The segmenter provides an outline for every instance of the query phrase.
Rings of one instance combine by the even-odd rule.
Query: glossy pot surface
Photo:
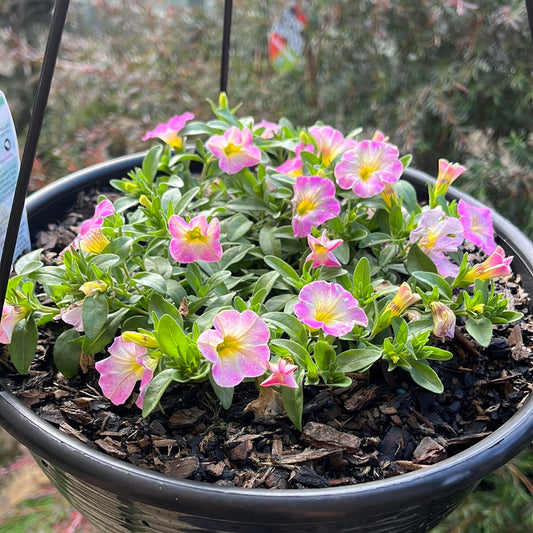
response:
[[[362,533],[412,533],[429,531],[457,506],[479,481],[514,457],[533,437],[533,397],[505,424],[491,435],[460,454],[418,471],[380,481],[345,487],[299,490],[277,490],[232,488],[174,479],[130,465],[92,449],[59,431],[39,418],[7,391],[0,391],[0,424],[31,451],[40,466],[64,496],[101,531],[107,533],[132,532],[229,532],[252,533],[262,532],[327,533],[357,532]],[[31,196],[27,203],[29,223],[32,231],[59,217],[64,207],[72,203],[76,195],[90,184],[120,177],[142,162],[142,153],[85,169],[56,182]],[[533,245],[521,232],[496,214],[493,225],[507,253],[515,256],[513,266],[520,274],[527,289],[533,294]],[[433,178],[410,169],[404,174],[420,193],[425,189],[425,182]],[[481,205],[472,198],[452,189],[451,196],[461,196],[474,205]]]

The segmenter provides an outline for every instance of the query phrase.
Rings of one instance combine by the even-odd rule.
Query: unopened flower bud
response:
[[[433,321],[434,325],[433,330],[434,335],[442,340],[446,337],[450,338],[454,338],[456,319],[454,312],[450,308],[440,301],[435,301],[430,304],[433,317]]]

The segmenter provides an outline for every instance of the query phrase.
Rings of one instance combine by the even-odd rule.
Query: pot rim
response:
[[[60,431],[37,416],[9,391],[3,389],[0,393],[0,423],[33,453],[75,476],[103,489],[113,491],[118,484],[121,497],[173,509],[180,508],[187,509],[187,503],[204,501],[206,515],[217,516],[222,508],[237,502],[248,516],[255,514],[254,506],[260,504],[266,516],[281,517],[297,502],[300,509],[308,509],[311,514],[321,509],[323,513],[334,513],[357,499],[357,507],[383,505],[392,500],[410,502],[415,498],[426,500],[437,494],[456,492],[466,485],[475,486],[481,479],[507,462],[533,438],[533,393],[529,396],[515,414],[504,424],[490,435],[463,451],[436,464],[391,478],[354,485],[304,490],[221,487],[212,484],[190,480],[177,479],[137,467],[93,449]],[[72,194],[73,183],[80,191],[91,181],[121,177],[142,161],[144,153],[121,157],[84,169],[60,179],[28,197],[27,204],[29,219],[38,218],[50,203],[50,194],[54,194],[54,201]],[[527,255],[527,250],[533,250],[533,245],[525,235],[506,219],[495,213],[493,217],[495,230],[504,245],[520,258],[524,273],[529,275],[533,284],[533,254]],[[415,186],[421,189],[425,182],[435,180],[424,172],[408,169],[405,174]],[[484,205],[470,196],[451,187],[450,196],[459,196],[475,206]]]

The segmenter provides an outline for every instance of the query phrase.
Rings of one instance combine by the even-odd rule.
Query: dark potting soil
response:
[[[353,374],[352,386],[340,389],[315,386],[306,389],[302,432],[298,431],[281,413],[268,420],[258,419],[257,390],[253,383],[244,383],[236,388],[233,406],[225,411],[208,385],[177,384],[163,396],[162,409],[143,419],[133,396],[125,406],[114,406],[100,392],[97,372],[91,366],[70,381],[62,377],[53,366],[51,352],[57,324],[53,323],[41,335],[37,356],[27,376],[17,376],[11,366],[6,348],[0,355],[0,372],[18,397],[42,418],[88,446],[127,462],[177,478],[185,478],[227,486],[275,488],[315,488],[359,483],[381,479],[424,468],[457,453],[487,436],[512,416],[533,389],[533,322],[530,317],[508,327],[497,327],[493,341],[488,348],[481,348],[459,327],[455,340],[441,345],[455,354],[453,360],[431,364],[445,385],[445,392],[437,396],[418,386],[402,371],[390,372],[376,364],[369,375]],[[93,207],[83,210],[95,193],[81,195],[76,208],[61,224],[52,225],[36,237],[38,247],[44,247],[44,261],[49,261],[73,239],[82,220],[92,215]],[[527,300],[518,279],[511,278],[498,288],[507,293],[513,309],[528,314]]]

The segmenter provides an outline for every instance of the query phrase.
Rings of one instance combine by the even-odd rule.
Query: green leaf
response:
[[[146,390],[143,401],[142,416],[146,417],[155,409],[164,393],[170,384],[175,380],[176,370],[170,368],[162,371],[156,375],[154,377],[150,382]]]
[[[83,351],[88,354],[95,354],[102,351],[113,339],[119,326],[121,325],[123,317],[129,310],[125,308],[123,308],[108,317],[108,320],[104,328],[100,330],[97,336],[93,339],[86,337],[83,340]]]
[[[200,189],[199,187],[193,187],[186,192],[180,199],[174,207],[174,214],[179,215],[187,208],[189,204],[192,200],[198,193]]]
[[[180,313],[178,309],[171,303],[166,300],[158,293],[155,293],[150,296],[148,311],[150,318],[154,313],[159,320],[164,314],[171,316],[178,324],[182,325],[182,318]]]
[[[265,256],[275,256],[279,258],[281,257],[281,241],[275,237],[276,227],[263,226],[259,233],[259,243],[262,250]]]
[[[295,361],[299,366],[305,366],[309,354],[306,348],[299,343],[291,339],[272,339],[270,343],[274,348],[277,353],[276,346],[287,352]],[[281,357],[286,357],[285,353],[280,353]]]
[[[367,348],[351,349],[343,352],[337,356],[335,363],[335,370],[346,373],[353,372],[363,372],[367,370],[377,361],[381,358],[382,354],[380,349],[367,347]]]
[[[268,312],[260,317],[268,324],[280,329],[288,334],[293,339],[304,345],[307,343],[307,333],[305,328],[301,322],[295,317],[282,312]]]
[[[315,343],[313,355],[317,365],[320,370],[328,372],[335,359],[335,352],[331,346],[327,343],[323,341],[319,341]]]
[[[169,315],[163,315],[161,318],[157,327],[156,337],[162,352],[169,357],[183,360],[185,359],[188,343],[187,337],[186,335],[178,323]]]
[[[299,388],[281,387],[282,402],[287,415],[296,428],[300,431],[302,430],[303,398],[304,395],[303,390],[303,380],[305,376],[305,373],[300,371],[295,378]]]
[[[227,410],[230,408],[233,400],[234,391],[234,387],[221,387],[213,380],[211,372],[209,374],[209,379],[213,390],[221,403],[222,407]]]
[[[276,271],[280,274],[283,280],[288,280],[292,286],[300,282],[300,277],[293,268],[282,259],[278,257],[272,255],[268,255],[264,257],[265,263]]]
[[[437,272],[436,266],[430,258],[414,243],[409,251],[407,259],[406,264],[407,271],[411,274],[417,271]]]
[[[89,339],[93,339],[97,337],[99,333],[104,327],[108,318],[109,309],[107,299],[104,293],[98,291],[92,295],[85,298],[82,307],[82,317],[84,332]]]
[[[481,346],[486,347],[490,344],[493,334],[493,328],[492,323],[489,319],[485,317],[475,318],[469,317],[466,321],[466,329],[468,332]]]
[[[419,281],[429,289],[436,287],[440,295],[449,300],[453,299],[452,298],[452,290],[449,284],[438,274],[434,272],[420,271],[412,271],[412,276]]]
[[[161,294],[166,294],[167,287],[165,279],[159,274],[146,272],[142,272],[135,275],[132,279],[137,283],[141,285],[152,289]]]
[[[72,378],[77,374],[82,353],[82,348],[80,343],[75,341],[80,340],[80,335],[73,327],[63,332],[56,340],[53,349],[53,356],[55,364],[61,373],[67,378]]]
[[[409,371],[414,381],[419,385],[432,392],[439,394],[444,391],[444,387],[440,379],[434,370],[427,364],[421,361],[409,360],[411,367]]]
[[[153,181],[157,173],[160,159],[162,151],[162,146],[158,145],[151,148],[144,158],[142,165],[142,171],[144,175],[148,180]]]
[[[22,374],[27,373],[31,363],[34,358],[38,341],[38,335],[37,326],[32,314],[17,323],[12,331],[11,342],[9,346],[9,351],[13,364],[18,372]]]

